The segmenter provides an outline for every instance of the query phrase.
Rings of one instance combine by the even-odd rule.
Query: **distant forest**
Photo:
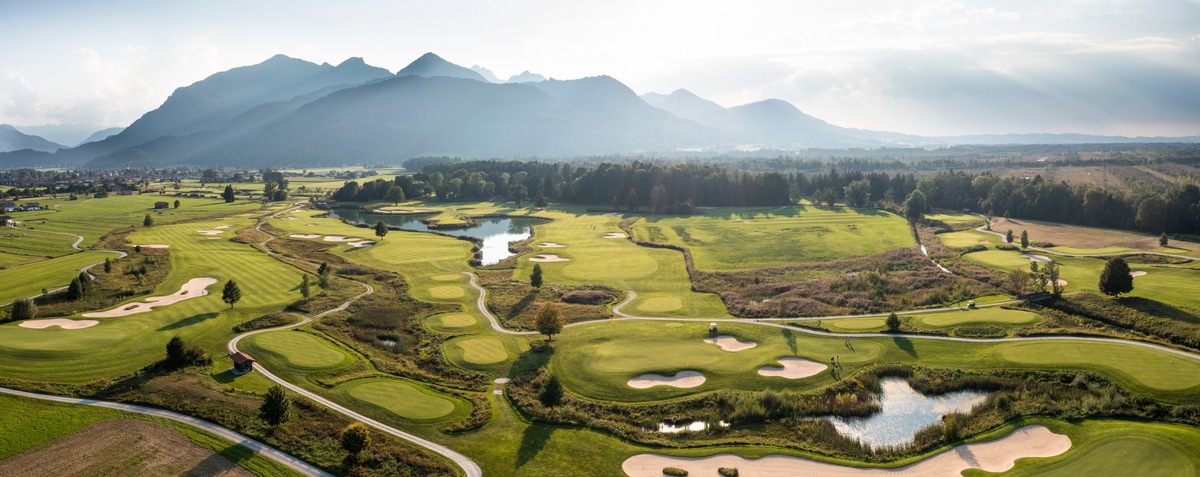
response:
[[[488,200],[499,197],[520,202],[562,202],[649,211],[653,213],[690,213],[694,207],[757,206],[782,206],[804,197],[826,205],[840,203],[856,207],[871,206],[894,209],[915,189],[924,192],[929,207],[1102,227],[1140,230],[1144,232],[1200,235],[1200,187],[1190,182],[1154,190],[1118,191],[1088,185],[1046,181],[1039,176],[1000,178],[985,172],[946,171],[919,179],[911,173],[845,171],[797,172],[745,172],[710,164],[645,162],[603,163],[595,166],[563,163],[504,161],[465,161],[449,163],[425,163],[419,173],[398,177],[393,181],[378,180],[364,184],[350,183],[332,195],[338,201],[386,201],[389,189],[398,188],[405,198],[428,198],[440,200]]]

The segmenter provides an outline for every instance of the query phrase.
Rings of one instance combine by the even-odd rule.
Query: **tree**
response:
[[[11,306],[11,319],[16,320],[30,320],[36,318],[38,314],[38,309],[34,301],[28,298],[22,298],[13,302]]]
[[[1018,268],[1011,271],[1006,275],[1005,284],[1007,290],[1015,296],[1020,296],[1024,294],[1027,289],[1028,284],[1030,280],[1030,276],[1029,272]]]
[[[1030,269],[1029,276],[1035,289],[1040,293],[1046,292],[1048,284],[1046,280],[1044,271],[1042,270],[1037,261],[1030,261]]]
[[[269,388],[259,409],[259,417],[265,422],[272,426],[277,426],[289,420],[291,416],[291,409],[292,403],[282,386],[275,385]]]
[[[311,293],[310,283],[309,276],[305,273],[302,277],[302,281],[300,285],[300,291],[302,295],[306,299],[310,297]]]
[[[1159,243],[1161,247],[1167,247],[1169,243],[1169,239],[1166,233],[1164,232],[1160,235],[1159,239]]]
[[[68,287],[67,294],[68,298],[72,300],[80,300],[90,295],[93,288],[91,277],[85,273],[81,272],[78,276],[74,278]]]
[[[387,235],[389,230],[387,225],[382,221],[378,221],[374,228],[375,235],[381,240]]]
[[[1115,257],[1107,261],[1099,279],[1099,290],[1103,293],[1110,296],[1115,297],[1122,293],[1130,293],[1133,289],[1133,278],[1130,272],[1130,268],[1123,258],[1119,257]]]
[[[149,227],[153,225],[154,221],[150,214],[146,214],[143,221],[143,226],[145,227]]]
[[[554,334],[560,333],[564,325],[562,316],[557,304],[545,304],[536,319],[535,326],[538,332],[547,336],[547,341],[551,341]]]
[[[895,332],[899,331],[901,323],[898,316],[894,311],[887,316],[885,323],[889,332]]]
[[[341,438],[341,442],[342,448],[355,457],[364,450],[369,447],[371,440],[369,429],[366,425],[361,422],[354,422],[349,425],[342,431]]]
[[[538,396],[539,401],[546,407],[553,407],[561,404],[564,393],[563,388],[556,376],[551,375],[544,385]]]
[[[1060,268],[1058,264],[1052,261],[1043,266],[1042,268],[1045,279],[1045,283],[1049,286],[1051,291],[1055,298],[1061,297],[1065,286],[1060,279]]]
[[[179,208],[181,204],[180,200],[175,200],[173,204],[174,208],[177,209]]]
[[[198,346],[186,343],[183,339],[178,336],[174,336],[166,345],[166,363],[173,368],[182,368],[197,365],[206,365],[211,363],[211,361],[203,349]]]
[[[532,287],[539,288],[543,285],[543,272],[540,264],[534,264],[534,266],[530,276],[530,283]]]
[[[395,205],[405,200],[405,196],[404,192],[402,188],[398,186],[390,186],[387,190],[384,195],[384,199],[389,202],[393,203]]]
[[[328,264],[323,262],[318,269],[318,280],[319,286],[323,289],[329,289],[329,278],[332,272],[331,268]]]
[[[234,201],[235,196],[234,191],[231,185],[227,185],[222,194],[222,197],[226,203],[230,203]]]
[[[844,196],[847,204],[851,207],[862,207],[868,204],[870,197],[870,182],[866,179],[861,179],[849,183],[844,189]]]
[[[240,288],[236,281],[231,279],[225,284],[222,295],[222,301],[230,305],[230,309],[242,298]]]
[[[1010,229],[1006,232],[1005,236],[1005,240],[1007,244],[1012,244],[1014,239],[1014,235],[1011,229]]]
[[[923,219],[924,214],[927,209],[926,195],[919,190],[915,190],[905,199],[904,210],[905,216],[910,222],[915,223]]]
[[[104,264],[104,270],[106,274],[112,272],[113,267],[111,258],[106,258]]]
[[[1029,237],[1027,231],[1023,230],[1020,237],[1021,249],[1025,249],[1029,247]]]
[[[638,204],[640,199],[637,193],[636,189],[630,189],[628,194],[627,194],[625,203],[628,210],[630,211],[634,211]]]

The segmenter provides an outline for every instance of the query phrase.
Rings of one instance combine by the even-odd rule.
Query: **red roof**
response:
[[[246,362],[254,362],[255,360],[247,354],[241,352],[237,352],[229,356],[235,364],[240,364]]]

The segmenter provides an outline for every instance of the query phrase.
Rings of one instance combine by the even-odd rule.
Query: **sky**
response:
[[[933,136],[1045,132],[1159,136],[1200,135],[1200,0],[934,1],[599,1],[226,1],[0,1],[0,122],[52,134],[126,125],[161,104],[173,90],[234,67],[259,63],[278,53],[314,62],[336,64],[352,56],[394,72],[429,50],[461,66],[483,65],[503,78],[527,70],[560,80],[608,74],[640,93],[668,93],[681,87],[727,107],[770,98],[787,100],[805,112],[839,126]]]

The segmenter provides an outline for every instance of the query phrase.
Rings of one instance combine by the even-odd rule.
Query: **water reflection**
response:
[[[972,407],[985,401],[987,394],[982,392],[966,391],[928,397],[914,390],[905,380],[897,378],[886,378],[881,381],[882,390],[881,403],[882,411],[867,418],[829,418],[836,429],[843,435],[854,438],[873,447],[903,445],[911,442],[916,432],[932,424],[939,423],[944,415],[957,412],[962,413],[969,412]]]
[[[438,229],[438,233],[457,236],[471,236],[483,239],[482,256],[481,264],[486,265],[494,264],[513,255],[507,248],[510,242],[528,239],[531,235],[532,226],[543,221],[535,218],[486,218],[477,220],[478,226],[459,229]],[[329,217],[340,218],[353,223],[372,225],[380,221],[390,226],[412,231],[427,231],[431,230],[421,221],[431,214],[417,215],[397,215],[367,214],[355,209],[338,209],[330,212]]]

